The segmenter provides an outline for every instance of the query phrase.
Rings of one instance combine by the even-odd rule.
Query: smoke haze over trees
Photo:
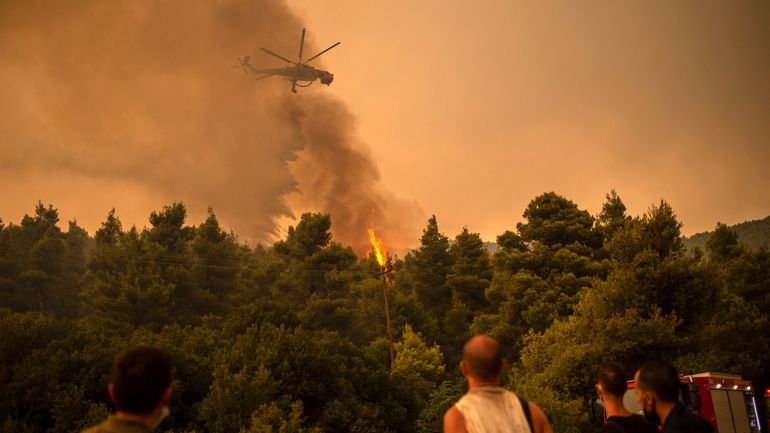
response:
[[[279,79],[256,82],[231,66],[244,54],[273,67],[275,58],[255,56],[262,45],[293,58],[297,51],[302,23],[279,0],[109,4],[88,0],[66,3],[44,0],[26,2],[4,2],[0,7],[0,77],[4,84],[0,90],[0,153],[0,183],[4,184],[3,211],[27,202],[29,197],[58,203],[92,231],[98,228],[98,211],[115,206],[128,223],[142,225],[148,212],[163,203],[184,200],[201,222],[209,205],[217,209],[224,224],[252,243],[276,240],[281,219],[292,221],[303,208],[319,209],[346,223],[333,228],[337,238],[363,251],[367,227],[375,223],[397,241],[396,235],[410,230],[391,217],[392,213],[414,215],[416,207],[398,200],[379,185],[379,175],[363,143],[356,138],[355,121],[343,103],[314,86],[295,96],[287,91],[287,83]],[[310,31],[304,52],[317,50],[316,36]],[[398,221],[419,221],[417,217]]]
[[[744,375],[759,389],[770,384],[770,251],[740,244],[736,233],[719,224],[703,250],[685,250],[675,210],[663,200],[638,217],[627,214],[621,197],[613,191],[597,216],[553,191],[534,197],[523,213],[524,222],[498,236],[499,251],[490,256],[478,234],[468,227],[452,238],[442,233],[439,216],[428,219],[417,249],[392,263],[388,283],[396,353],[393,365],[389,365],[380,269],[373,257],[362,257],[331,235],[337,222],[323,213],[306,213],[272,246],[249,248],[223,229],[213,209],[199,226],[188,224],[186,206],[176,202],[150,213],[148,228],[125,227],[118,212],[110,210],[92,236],[73,221],[63,231],[57,208],[40,203],[18,222],[0,221],[0,366],[2,432],[69,432],[97,422],[112,410],[106,394],[110,361],[116,353],[135,344],[153,344],[169,350],[174,363],[173,415],[161,428],[178,432],[295,432],[440,432],[441,415],[465,390],[457,366],[463,342],[471,335],[484,332],[501,341],[509,366],[504,384],[542,407],[559,432],[581,432],[590,423],[585,403],[593,394],[596,369],[604,360],[617,360],[631,370],[650,358],[672,360],[682,372],[717,371]]]
[[[760,220],[748,221],[728,227],[737,234],[739,242],[751,248],[758,248],[762,246],[770,247],[770,216]],[[684,243],[688,248],[699,247],[705,250],[707,241],[715,233],[711,231],[696,234],[685,239]]]

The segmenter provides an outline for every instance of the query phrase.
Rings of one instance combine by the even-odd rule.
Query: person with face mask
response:
[[[111,382],[108,386],[109,395],[117,410],[115,415],[109,417],[103,422],[82,432],[84,433],[152,433],[168,414],[172,392],[171,387],[171,364],[169,356],[164,352],[156,348],[148,346],[138,346],[121,353],[113,359]]]
[[[599,369],[595,388],[604,406],[605,425],[596,432],[599,433],[658,433],[657,427],[638,414],[633,414],[623,405],[623,397],[627,388],[627,378],[624,367],[616,362],[606,362]]]
[[[670,363],[659,361],[652,361],[643,365],[635,374],[635,391],[640,404],[647,418],[655,421],[661,427],[661,433],[711,433],[715,431],[706,420],[692,413],[679,401],[680,381],[676,370]]]

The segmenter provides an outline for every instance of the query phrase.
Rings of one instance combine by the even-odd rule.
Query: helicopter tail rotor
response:
[[[238,58],[238,60],[239,64],[232,67],[235,68],[241,68],[244,72],[248,74],[248,72],[247,68],[252,69],[253,69],[252,65],[250,63],[250,56],[245,56],[242,58]]]

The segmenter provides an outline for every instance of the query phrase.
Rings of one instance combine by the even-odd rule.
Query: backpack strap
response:
[[[534,433],[534,429],[529,404],[524,398],[520,397],[517,396],[520,400],[525,417],[529,426],[530,430],[531,433]]]

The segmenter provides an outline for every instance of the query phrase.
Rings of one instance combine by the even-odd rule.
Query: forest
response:
[[[135,344],[151,344],[165,349],[172,357],[174,394],[170,416],[159,429],[181,433],[428,432],[440,432],[442,414],[466,389],[458,367],[463,343],[473,334],[489,334],[502,344],[507,362],[503,385],[540,405],[558,433],[587,431],[597,368],[605,360],[616,360],[632,371],[647,360],[664,359],[673,362],[682,373],[713,371],[744,375],[759,389],[770,384],[770,250],[745,246],[732,229],[718,223],[703,248],[684,249],[680,222],[670,204],[661,200],[642,215],[630,216],[620,197],[612,190],[596,216],[555,192],[534,197],[523,212],[523,221],[498,236],[499,251],[489,254],[479,235],[466,228],[450,240],[431,216],[415,248],[402,258],[390,258],[385,275],[373,256],[362,257],[333,240],[330,216],[308,212],[274,245],[250,247],[222,228],[213,210],[201,225],[188,225],[185,205],[177,202],[151,213],[147,228],[125,227],[112,209],[92,236],[73,221],[63,230],[56,207],[40,204],[17,224],[0,221],[0,423],[3,433],[73,432],[101,421],[113,410],[106,391],[113,355]],[[387,292],[396,358],[390,363],[384,305],[384,288]]]
[[[740,242],[751,248],[770,247],[770,215],[761,220],[746,221],[729,227],[732,230],[737,233],[739,241]],[[684,243],[686,248],[698,247],[704,250],[708,240],[713,232],[697,233],[689,237],[684,238]]]

